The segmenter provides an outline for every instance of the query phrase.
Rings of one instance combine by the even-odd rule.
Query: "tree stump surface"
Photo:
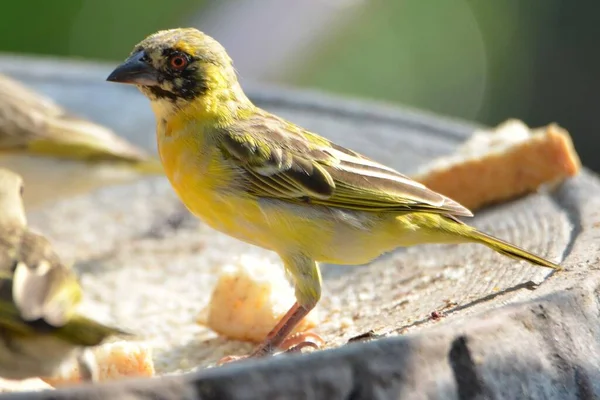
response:
[[[539,193],[480,211],[468,223],[564,265],[566,271],[555,273],[506,258],[478,245],[426,245],[398,250],[362,267],[324,266],[324,294],[318,310],[324,322],[317,330],[326,340],[328,349],[310,354],[276,357],[206,370],[223,355],[248,352],[254,345],[222,339],[194,322],[200,309],[206,304],[220,269],[242,253],[277,261],[276,255],[245,244],[208,228],[188,213],[175,196],[165,177],[149,178],[45,205],[28,215],[31,226],[52,240],[63,259],[76,262],[86,293],[83,309],[145,337],[154,350],[157,372],[176,375],[150,379],[135,379],[98,385],[88,385],[32,394],[3,394],[0,398],[57,399],[284,399],[502,399],[506,398],[569,399],[600,397],[600,306],[597,295],[600,288],[600,180],[586,170],[551,193]],[[247,91],[257,105],[408,174],[434,158],[450,153],[475,130],[475,125],[410,110],[296,90],[250,86]],[[2,57],[0,70],[47,94],[76,113],[105,124],[133,142],[154,152],[154,119],[148,103],[135,88],[104,82],[113,66],[61,60]],[[375,339],[361,343],[356,337]]]

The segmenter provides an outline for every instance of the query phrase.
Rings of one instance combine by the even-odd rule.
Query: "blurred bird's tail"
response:
[[[61,115],[48,121],[48,134],[35,138],[26,145],[32,153],[49,156],[93,162],[103,161],[127,163],[139,172],[146,174],[163,174],[163,167],[157,158],[152,157],[142,150],[117,135],[110,129],[86,120],[72,117],[67,115]]]
[[[57,335],[66,341],[75,344],[83,346],[95,346],[101,343],[107,338],[112,336],[121,337],[131,337],[136,336],[131,333],[112,327],[105,325],[93,320],[80,315],[75,315],[68,323],[57,330]]]

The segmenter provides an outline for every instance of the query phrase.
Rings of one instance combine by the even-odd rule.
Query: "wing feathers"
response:
[[[377,212],[405,212],[424,211],[462,216],[473,216],[470,211],[456,202],[432,190],[387,166],[378,163],[353,151],[330,142],[319,136],[265,113],[257,115],[246,121],[239,121],[236,126],[223,132],[223,151],[248,173],[246,186],[249,191],[258,197],[273,197],[296,202],[304,201],[307,197],[312,203],[326,206]]]

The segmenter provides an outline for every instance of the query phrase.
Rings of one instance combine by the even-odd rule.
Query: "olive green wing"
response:
[[[294,132],[293,127],[276,118],[267,116],[260,118],[253,118],[239,123],[231,129],[222,131],[220,145],[224,154],[238,166],[244,169],[247,178],[245,183],[247,190],[258,197],[268,197],[291,200],[308,197],[326,199],[332,196],[335,188],[335,184],[332,177],[326,170],[326,166],[329,162],[329,156],[319,149],[327,143],[324,139],[320,147],[318,143],[312,143]]]
[[[240,122],[233,127],[222,132],[221,148],[224,154],[246,173],[246,190],[258,197],[275,198],[292,202],[307,202],[337,208],[376,212],[405,212],[424,211],[462,216],[473,216],[470,211],[456,202],[427,188],[423,185],[392,169],[278,118],[265,113]]]

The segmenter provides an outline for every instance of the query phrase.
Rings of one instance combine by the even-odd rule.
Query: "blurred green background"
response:
[[[600,61],[598,46],[600,35],[600,3],[559,0],[530,1],[520,0],[330,0],[354,9],[351,16],[293,51],[300,54],[290,66],[280,61],[282,72],[273,78],[273,82],[320,89],[345,95],[376,99],[494,125],[508,118],[519,118],[533,126],[556,122],[567,128],[572,134],[585,165],[600,172],[600,159],[595,152],[600,148],[600,137],[595,131],[598,102]],[[117,61],[124,59],[134,44],[151,32],[163,28],[192,25],[194,14],[201,20],[204,11],[220,2],[204,0],[102,0],[32,0],[19,2],[5,2],[0,17],[0,51],[43,54]],[[258,16],[270,11],[268,22],[277,27],[277,12],[286,13],[285,9],[271,10],[273,2],[252,1],[254,13],[247,13],[244,40],[253,34],[253,22],[264,24]],[[272,51],[269,46],[289,46],[284,42],[270,43],[271,38],[257,34],[258,51],[249,57],[259,58],[261,46]],[[229,21],[225,16],[217,24],[225,30]],[[304,7],[318,4],[307,0]],[[243,0],[230,0],[233,5]],[[335,13],[344,12],[341,6]]]

